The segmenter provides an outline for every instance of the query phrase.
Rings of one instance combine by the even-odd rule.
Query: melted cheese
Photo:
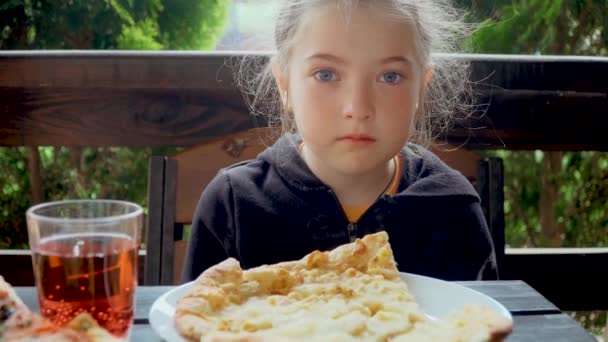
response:
[[[372,275],[353,270],[341,273],[333,272],[320,272],[316,269],[299,271],[299,276],[303,277],[303,283],[296,285],[285,295],[278,294],[263,296],[254,296],[246,299],[239,305],[229,305],[208,319],[213,320],[219,330],[238,332],[242,331],[259,332],[277,337],[284,337],[290,340],[317,340],[346,341],[350,340],[375,341],[386,341],[389,337],[401,334],[412,329],[415,323],[427,320],[407,288],[406,284],[399,280],[388,280],[380,275]],[[251,283],[242,283],[243,287],[252,287]]]

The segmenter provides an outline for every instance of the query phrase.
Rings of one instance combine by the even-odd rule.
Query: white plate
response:
[[[495,300],[481,293],[458,284],[428,277],[407,273],[401,273],[402,279],[407,283],[410,290],[425,313],[430,317],[440,319],[446,316],[450,311],[458,309],[468,304],[478,304],[487,306],[496,310],[507,318],[513,320],[510,312],[502,305]],[[192,285],[192,281],[172,289],[159,297],[153,304],[149,313],[149,321],[151,326],[160,337],[170,342],[187,342],[175,331],[174,322],[175,306],[178,299],[185,294]]]

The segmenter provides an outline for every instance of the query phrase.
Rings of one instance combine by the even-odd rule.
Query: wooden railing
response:
[[[256,122],[248,113],[242,96],[234,85],[230,64],[236,62],[237,54],[191,52],[23,51],[10,52],[4,50],[0,55],[0,146],[189,146],[202,143],[214,138],[254,127]],[[469,149],[554,150],[587,150],[608,151],[608,142],[604,132],[608,122],[608,58],[498,55],[442,55],[438,58],[469,58],[480,103],[488,104],[487,110],[461,121],[443,136],[446,141]],[[559,307],[566,310],[608,309],[607,281],[600,278],[608,262],[608,251],[604,249],[560,250],[549,252],[506,250],[507,278],[524,280],[545,295]],[[0,273],[18,285],[31,285],[33,281],[28,252],[4,250],[0,254]],[[259,54],[257,58],[268,58],[266,54]]]
[[[0,146],[42,145],[97,146],[186,146],[200,143],[215,137],[244,130],[254,125],[241,95],[234,85],[230,65],[238,55],[232,54],[172,52],[73,52],[5,52],[0,52],[0,114],[2,118],[0,129]],[[472,148],[567,150],[608,150],[608,139],[604,139],[604,128],[608,120],[606,113],[608,106],[608,58],[519,56],[511,55],[448,55],[443,58],[466,58],[472,61],[472,81],[476,81],[480,103],[488,104],[487,111],[470,117],[447,133],[446,140]]]

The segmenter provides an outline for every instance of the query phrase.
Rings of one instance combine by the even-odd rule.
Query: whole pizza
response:
[[[187,294],[180,298],[176,306],[175,327],[184,338],[194,341],[403,341],[501,341],[512,332],[513,322],[490,308],[473,305],[464,308],[441,320],[432,319],[425,314],[399,274],[386,232],[378,232],[326,252],[314,251],[300,260],[261,266],[243,271],[236,259],[230,258],[208,269],[197,278]]]

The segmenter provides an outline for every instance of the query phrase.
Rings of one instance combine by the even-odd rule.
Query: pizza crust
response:
[[[62,342],[91,341],[89,342],[102,341],[122,341],[97,324],[94,318],[89,313],[83,313],[77,316],[64,327],[58,327],[38,314],[31,312],[18,296],[10,284],[6,282],[2,276],[0,276],[0,340],[13,342],[22,341]]]
[[[444,320],[436,321],[428,318],[420,308],[407,286],[400,278],[386,232],[378,232],[326,252],[314,251],[299,260],[261,266],[244,271],[235,259],[229,258],[203,272],[195,281],[189,292],[179,299],[176,306],[175,327],[183,337],[193,341],[219,342],[230,341],[282,341],[289,342],[313,340],[334,341],[395,341],[399,342],[436,340],[441,341],[500,341],[512,332],[512,322],[490,308],[471,306],[463,309]]]

